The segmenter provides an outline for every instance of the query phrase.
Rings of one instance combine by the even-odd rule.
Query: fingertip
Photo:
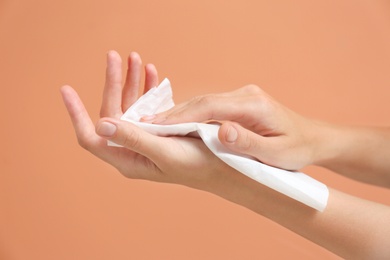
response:
[[[149,80],[155,83],[155,86],[159,85],[158,84],[158,73],[157,69],[155,65],[151,63],[149,63],[145,65],[145,72]]]
[[[225,142],[225,138],[227,129],[228,127],[228,123],[222,123],[218,131],[218,139],[223,143]]]
[[[143,122],[150,123],[154,121],[156,117],[155,113],[154,115],[147,115],[143,116],[140,118],[140,122]]]
[[[153,64],[151,63],[149,63],[145,65],[145,70],[151,72],[157,72],[156,66]]]
[[[60,87],[60,93],[63,95],[69,92],[71,88],[72,87],[68,85],[64,85]]]
[[[226,131],[225,137],[225,141],[228,143],[229,143],[233,144],[237,139],[238,138],[238,134],[237,130],[234,126],[230,126]]]
[[[226,122],[221,125],[218,133],[218,137],[221,142],[225,144],[234,144],[236,141],[238,137],[238,132],[236,127],[233,123],[229,122]]]
[[[156,114],[153,119],[149,121],[150,123],[155,124],[169,124],[167,116],[164,114]]]
[[[131,51],[129,55],[129,57],[135,58],[140,57],[140,54],[139,53],[135,51]]]
[[[97,134],[102,137],[106,138],[110,138],[114,136],[115,135],[117,131],[117,125],[109,121],[99,121],[96,125],[95,130],[96,134]]]
[[[153,157],[160,156],[159,152],[160,142],[158,137],[150,134],[140,128],[134,124],[125,121],[119,120],[112,118],[103,118],[99,120],[96,126],[96,133],[102,137],[122,146],[151,158]]]
[[[119,56],[118,52],[114,50],[111,50],[107,51],[107,56],[111,57],[114,56]]]
[[[76,98],[78,98],[78,96],[75,90],[69,85],[64,85],[60,87],[60,92],[63,100],[65,104],[68,107],[69,104],[72,103],[71,101]]]
[[[107,53],[107,60],[108,62],[113,61],[121,62],[121,58],[118,52],[114,50],[109,50]]]
[[[130,62],[135,63],[142,64],[142,61],[140,56],[138,52],[132,51],[129,55],[128,57],[129,61]]]

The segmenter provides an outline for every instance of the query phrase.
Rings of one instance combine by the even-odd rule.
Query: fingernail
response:
[[[236,141],[238,136],[237,130],[232,126],[230,126],[227,131],[226,136],[226,141],[230,143],[232,143]]]
[[[113,124],[108,122],[103,122],[99,124],[96,130],[97,134],[104,137],[112,137],[115,133],[117,129],[116,125]]]
[[[149,116],[145,116],[141,117],[140,121],[143,122],[149,122],[153,121],[156,117],[156,115],[147,115]]]
[[[165,117],[160,117],[162,116],[158,117],[156,115],[155,120],[154,118],[151,122],[154,124],[160,124],[165,121],[166,121],[167,118]]]

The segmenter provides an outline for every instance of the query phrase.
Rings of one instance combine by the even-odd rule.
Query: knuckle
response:
[[[258,86],[254,84],[251,84],[244,86],[243,89],[246,93],[253,95],[259,95],[263,93],[262,89]]]
[[[78,136],[77,139],[79,145],[84,149],[88,151],[91,151],[92,147],[92,145],[91,141],[87,138],[83,136]]]
[[[189,101],[188,104],[195,104],[199,102],[199,100],[203,97],[201,96],[194,96],[196,97],[192,97]]]
[[[193,104],[193,108],[196,108],[197,113],[202,117],[202,120],[206,120],[215,119],[215,113],[221,100],[219,96],[214,94],[208,94],[210,95],[199,96],[201,97],[196,97]]]
[[[195,103],[202,106],[207,106],[213,103],[215,100],[214,96],[210,95],[206,95],[204,96],[199,96],[194,98],[194,103]]]
[[[256,104],[256,109],[260,109],[258,110],[262,112],[262,114],[267,114],[274,110],[275,106],[275,103],[272,98],[263,91],[259,89],[256,93],[252,93],[248,99],[249,103],[254,104]]]
[[[128,131],[125,135],[123,141],[123,146],[133,149],[138,149],[138,148],[140,145],[140,136],[134,131]]]
[[[255,145],[253,141],[250,139],[249,135],[245,134],[246,135],[241,136],[239,140],[239,142],[237,142],[237,145],[240,150],[244,152],[252,151]]]

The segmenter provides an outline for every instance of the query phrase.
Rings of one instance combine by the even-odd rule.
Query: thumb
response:
[[[159,158],[158,153],[163,148],[162,139],[143,130],[131,123],[125,121],[112,118],[102,118],[97,122],[95,130],[98,135],[104,138],[124,147],[147,157],[153,161],[154,159]]]
[[[269,145],[266,138],[247,129],[243,127],[236,123],[229,122],[225,122],[220,127],[218,135],[219,139],[224,146],[233,151],[236,152],[254,157],[261,161],[265,161],[267,153],[270,153]]]

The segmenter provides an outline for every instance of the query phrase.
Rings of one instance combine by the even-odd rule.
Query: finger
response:
[[[122,114],[121,104],[122,80],[122,70],[121,66],[122,61],[118,53],[114,51],[109,51],[107,55],[106,79],[103,94],[103,99],[100,112],[101,117],[107,116],[114,117],[120,117]]]
[[[67,110],[72,122],[79,144],[86,149],[99,141],[94,137],[98,137],[94,133],[94,127],[93,123],[77,93],[69,86],[62,86],[61,91],[62,97]]]
[[[243,115],[243,105],[249,108],[253,107],[254,103],[249,103],[249,101],[254,101],[260,96],[265,94],[257,85],[248,85],[233,91],[217,94],[212,94],[196,97],[188,101],[178,105],[165,112],[143,118],[142,121],[157,124],[171,124],[187,122],[201,122],[209,120],[229,120],[233,121],[237,118],[241,118]]]
[[[151,88],[158,86],[158,73],[156,67],[152,64],[147,64],[145,67],[145,82],[144,93],[148,92]]]
[[[202,122],[210,120],[223,120],[236,121],[244,123],[243,121],[250,121],[262,111],[259,108],[259,102],[255,100],[253,96],[235,96],[213,95],[207,95],[192,99],[191,101],[177,106],[172,109],[154,116],[151,123],[158,124],[172,124],[188,122]]]
[[[236,123],[228,122],[224,122],[221,126],[218,133],[218,137],[222,144],[229,149],[235,152],[242,154],[248,155],[255,158],[264,163],[269,164],[273,163],[270,159],[275,151],[275,147],[271,139],[269,139],[273,137],[264,137],[244,128]]]
[[[187,102],[176,105],[168,110],[157,114],[144,116],[140,118],[140,121],[143,122],[158,124],[164,124],[164,121],[166,121],[168,117],[168,116],[182,113],[182,110],[186,109],[186,107],[188,104],[188,102]],[[180,121],[180,119],[176,120],[179,121]]]
[[[97,135],[95,131],[95,127],[79,97],[75,91],[69,86],[62,86],[61,91],[62,97],[71,119],[79,143],[83,148],[117,168],[120,172],[124,173],[127,177],[141,179],[147,179],[153,177],[151,173],[156,173],[156,169],[146,157],[142,157],[127,149],[123,149],[116,147],[111,147],[107,146],[107,140]],[[131,165],[131,171],[127,171],[123,168],[128,165]]]
[[[248,85],[233,91],[224,93],[199,96],[194,98],[189,101],[182,103],[164,112],[154,115],[148,116],[141,118],[141,121],[157,124],[171,124],[187,122],[202,122],[210,120],[222,120],[239,121],[244,124],[244,119],[249,119],[249,123],[255,115],[256,117],[260,111],[254,111],[257,107],[261,109],[260,103],[267,100],[266,95],[257,85]]]
[[[126,111],[137,99],[140,85],[142,65],[142,61],[138,53],[134,52],[131,52],[128,58],[128,65],[125,84],[123,89],[122,96],[122,111]]]
[[[161,153],[162,150],[166,150],[166,143],[163,142],[164,138],[150,134],[131,123],[125,121],[119,120],[112,118],[102,118],[96,125],[96,133],[102,137],[124,147],[142,155],[146,157],[155,162],[159,161],[164,160],[163,156]]]
[[[96,135],[95,131],[95,127],[90,117],[77,93],[74,89],[69,86],[64,86],[61,88],[61,92],[63,99],[65,105],[72,122],[77,138],[79,144],[85,149],[89,151],[94,154],[100,158],[107,160],[109,158],[109,154],[105,149],[107,146],[106,140]]]

